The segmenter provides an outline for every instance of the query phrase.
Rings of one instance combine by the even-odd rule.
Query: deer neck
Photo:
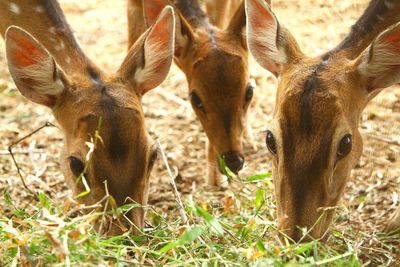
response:
[[[71,29],[67,22],[58,2],[51,0],[29,0],[31,1],[18,0],[8,1],[0,1],[0,30],[3,37],[7,28],[12,25],[19,26],[33,35],[51,54],[59,66],[69,75],[74,75],[98,78],[98,74],[97,67],[86,57],[75,38]]]
[[[343,51],[349,59],[353,59],[363,51],[377,36],[379,34],[387,28],[400,20],[400,1],[396,0],[371,0],[368,6],[362,15],[351,28],[350,32],[340,44],[328,53],[325,55],[329,55],[338,52]]]
[[[176,0],[175,3],[176,7],[185,18],[190,24],[196,27],[203,27],[208,28],[212,25],[209,22],[208,17],[205,13],[201,8],[199,3],[198,0]]]

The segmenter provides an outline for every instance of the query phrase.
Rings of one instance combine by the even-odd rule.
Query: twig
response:
[[[166,156],[162,147],[159,141],[157,141],[157,146],[158,146],[165,165],[167,169],[168,174],[170,179],[170,185],[172,186],[174,194],[178,204],[180,212],[181,217],[183,221],[187,223],[188,221],[186,213],[177,188],[175,183],[173,175],[167,160]]]
[[[18,164],[15,158],[14,154],[12,150],[14,146],[18,144],[22,141],[28,138],[42,130],[43,128],[50,127],[56,127],[55,125],[50,122],[47,121],[47,122],[27,135],[19,139],[8,147],[8,151],[11,156],[15,166],[16,166],[18,174],[21,180],[23,185],[28,192],[33,195],[36,199],[38,198],[34,192],[26,185],[24,178],[21,172],[21,169]]]
[[[400,142],[390,139],[383,137],[378,136],[371,134],[367,133],[366,135],[370,137],[379,141],[385,142],[392,145],[400,146]]]
[[[13,154],[16,155],[22,155],[37,154],[41,154],[45,153],[45,150],[43,149],[33,149],[31,150],[21,150],[13,151]],[[0,150],[0,155],[10,155],[9,150]]]
[[[186,214],[183,203],[182,202],[178,191],[176,185],[172,172],[169,165],[164,151],[159,141],[157,141],[157,144],[167,170],[170,180],[170,185],[172,186],[173,190],[179,209],[181,217],[183,221],[186,225],[188,227],[190,227],[189,221]],[[206,246],[211,250],[213,250],[213,248],[209,247],[206,242],[205,242],[201,236],[197,237],[202,244]]]

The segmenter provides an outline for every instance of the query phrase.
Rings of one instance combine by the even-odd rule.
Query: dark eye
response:
[[[194,90],[190,95],[192,105],[197,108],[200,109],[204,109],[203,104],[200,98]]]
[[[77,177],[79,177],[84,171],[84,167],[85,167],[82,161],[77,158],[73,156],[70,156],[69,158],[70,168],[73,174]]]
[[[276,146],[276,142],[274,137],[271,131],[267,131],[266,140],[266,144],[267,146],[269,151],[274,155],[276,155],[277,151]]]
[[[351,152],[352,148],[352,137],[350,134],[346,134],[341,140],[338,147],[337,156],[338,159],[341,159],[348,155]]]
[[[254,87],[253,85],[249,85],[246,92],[245,97],[245,101],[248,102],[252,99],[254,92]]]

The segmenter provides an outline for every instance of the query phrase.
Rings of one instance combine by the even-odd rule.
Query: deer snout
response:
[[[237,174],[243,167],[244,163],[244,157],[240,152],[234,151],[229,151],[225,153],[224,152],[223,157],[225,163],[229,169],[233,172]]]
[[[299,242],[300,240],[305,241],[304,238],[306,238],[303,234],[301,230],[301,227],[292,222],[286,215],[278,225],[278,229],[283,234],[279,236],[283,242],[286,236],[295,242]]]
[[[329,226],[331,215],[327,215],[322,217],[318,216],[313,220],[308,220],[313,215],[305,215],[309,217],[306,219],[301,219],[285,215],[283,218],[278,219],[279,223],[278,228],[281,233],[284,233],[280,237],[283,242],[285,235],[295,242],[308,242],[314,239],[323,239],[327,237],[325,234]]]

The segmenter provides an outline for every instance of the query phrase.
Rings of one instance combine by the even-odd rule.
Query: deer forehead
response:
[[[194,55],[195,61],[200,58],[204,58],[211,53],[216,50],[222,51],[228,54],[235,55],[242,58],[247,60],[247,49],[244,48],[242,43],[237,41],[232,40],[231,34],[225,32],[218,29],[215,29],[211,31],[201,28],[195,30]]]
[[[73,85],[61,105],[55,110],[55,114],[62,127],[75,136],[83,134],[86,140],[88,134],[93,135],[96,130],[101,127],[103,138],[108,140],[108,136],[129,141],[130,136],[129,133],[140,131],[144,128],[143,114],[138,96],[126,90],[120,84],[107,84],[100,87],[94,87],[86,88],[82,86]],[[101,126],[99,124],[101,119]]]
[[[87,113],[99,111],[99,107],[103,107],[107,101],[113,101],[113,106],[124,108],[133,109],[140,113],[141,109],[141,102],[139,96],[131,90],[130,86],[127,86],[123,83],[111,80],[109,81],[103,81],[101,78],[91,79],[91,82],[82,82],[78,80],[69,86],[70,97],[69,101],[65,101],[66,103],[71,102],[74,108],[78,110],[87,110]]]
[[[288,128],[280,132],[288,132],[283,139],[291,139],[293,143],[297,138],[300,144],[304,138],[310,144],[320,142],[323,134],[328,131],[334,131],[334,125],[343,113],[341,105],[336,89],[338,86],[337,82],[327,79],[324,70],[325,66],[321,65],[316,65],[303,72],[301,77],[292,77],[286,89],[283,93],[278,94],[279,99],[277,109],[276,116],[279,122],[281,128]]]
[[[241,90],[248,78],[246,66],[246,62],[241,57],[227,53],[216,48],[203,58],[199,58],[194,64],[193,69],[193,78],[196,82],[201,84],[204,89],[209,91],[213,95],[217,95],[221,93],[235,94],[236,92]]]

